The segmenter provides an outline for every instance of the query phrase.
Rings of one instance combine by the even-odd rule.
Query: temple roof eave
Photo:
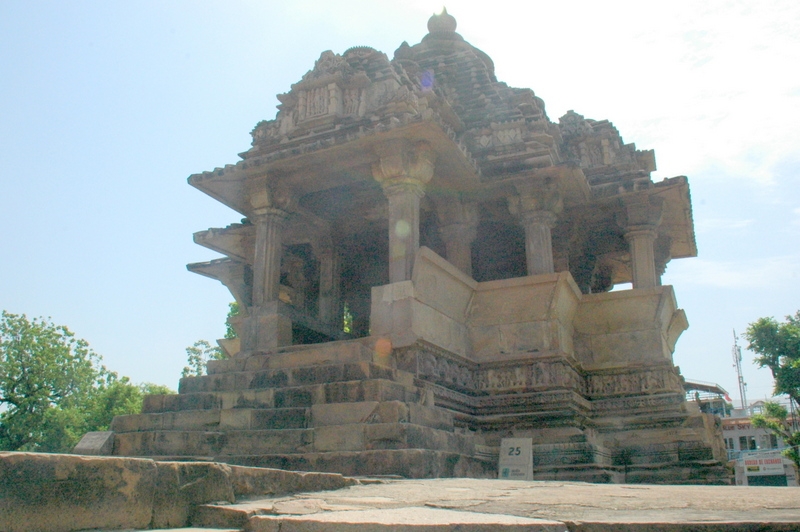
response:
[[[372,180],[371,165],[379,159],[375,149],[384,143],[399,140],[429,143],[436,154],[435,173],[433,186],[458,192],[474,187],[480,180],[480,171],[467,150],[448,129],[430,120],[419,120],[367,134],[336,139],[336,131],[298,140],[267,153],[254,152],[246,159],[235,164],[193,175],[188,178],[189,184],[238,212],[247,216],[249,209],[248,190],[258,186],[277,184],[293,193],[297,197],[361,180]]]

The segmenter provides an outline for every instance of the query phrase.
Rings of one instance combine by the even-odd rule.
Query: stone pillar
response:
[[[256,230],[253,272],[253,306],[261,307],[270,302],[278,299],[279,292],[280,272],[282,253],[282,229],[287,213],[278,209],[270,208],[262,208],[256,210],[251,218]]]
[[[340,301],[341,300],[340,289],[340,273],[341,261],[338,254],[332,247],[322,248],[318,254],[318,259],[320,263],[319,295],[318,304],[318,316],[321,322],[331,326],[342,327],[340,322],[342,317]]]
[[[386,184],[383,189],[389,204],[389,275],[390,283],[398,282],[411,279],[411,276],[415,255],[419,247],[419,206],[420,198],[425,194],[420,183],[405,183]]]
[[[448,197],[434,200],[439,224],[439,233],[444,243],[446,252],[446,260],[468,275],[472,276],[472,265],[471,246],[476,237],[478,220],[478,209],[474,203],[463,203],[457,198]]]
[[[420,200],[424,193],[424,185],[429,182],[433,175],[433,153],[428,144],[423,142],[414,145],[402,140],[388,143],[380,147],[379,154],[381,160],[373,165],[373,176],[383,185],[383,189],[388,201],[389,215],[389,282],[393,283],[410,280],[415,256],[419,246],[419,210]]]
[[[282,233],[284,222],[288,215],[285,211],[269,207],[262,207],[253,210],[250,218],[256,230],[253,271],[252,307],[248,315],[232,320],[240,334],[241,346],[240,356],[247,356],[259,352],[269,352],[281,346],[292,345],[292,324],[289,318],[279,314],[279,288],[282,251]]]
[[[561,211],[563,207],[561,196],[553,186],[543,185],[520,184],[516,186],[519,196],[509,198],[509,208],[512,214],[518,217],[525,231],[526,258],[528,275],[548,274],[554,272],[551,229],[556,223],[556,213]]]
[[[538,210],[525,213],[521,216],[525,232],[526,255],[528,274],[533,275],[553,273],[554,269],[551,232],[551,228],[555,225],[556,217],[553,212],[542,210]]]
[[[656,229],[652,226],[630,226],[624,235],[626,240],[629,244],[631,260],[632,280],[632,284],[633,288],[652,288],[657,286],[655,264],[654,249],[653,245],[656,237]]]
[[[471,244],[475,240],[477,232],[477,227],[473,224],[456,223],[440,227],[440,235],[445,244],[447,260],[467,275],[472,276],[472,267]]]
[[[624,236],[629,245],[631,263],[632,283],[632,288],[655,288],[659,283],[656,271],[656,267],[654,243],[657,237],[657,229],[661,219],[663,199],[650,196],[645,192],[626,198],[624,202],[627,223]]]

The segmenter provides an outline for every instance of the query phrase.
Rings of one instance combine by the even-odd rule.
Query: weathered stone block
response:
[[[367,402],[315,404],[311,408],[311,425],[314,427],[321,427],[333,425],[347,425],[366,422],[369,417],[375,410],[379,403],[375,401]]]
[[[249,409],[231,409],[229,410],[224,410],[220,412],[220,421],[219,426],[221,430],[240,430],[252,428],[251,423],[252,411]]]
[[[409,424],[391,423],[376,424],[366,425],[364,429],[365,438],[368,443],[370,449],[393,449],[404,448],[407,443],[407,436],[406,431]]]
[[[227,465],[215,463],[191,462],[157,462],[158,474],[156,488],[157,495],[153,505],[152,528],[174,528],[187,526],[193,509],[197,505],[212,502],[231,502],[235,501],[230,469]]]
[[[163,411],[164,399],[165,395],[147,395],[143,397],[142,413],[159,412]]]
[[[220,408],[221,402],[215,393],[190,393],[189,394],[167,395],[163,397],[163,411],[200,410],[204,410]]]
[[[309,409],[305,408],[281,408],[283,409],[251,410],[251,421],[250,428],[255,429],[301,429],[306,428],[309,424]]]
[[[146,456],[154,454],[153,442],[155,438],[155,432],[132,432],[130,433],[116,433],[114,440],[114,449],[113,454],[117,456]]]
[[[234,456],[263,453],[265,449],[278,453],[307,452],[312,450],[310,445],[313,440],[312,431],[307,429],[283,429],[281,430],[241,430],[228,432],[215,455],[225,454]]]
[[[122,415],[114,417],[111,424],[111,430],[118,433],[133,432],[144,430],[153,430],[162,429],[162,414],[140,414],[138,415]]]
[[[443,430],[453,430],[453,414],[442,409],[429,407],[413,403],[408,404],[409,418],[410,423]]]
[[[274,407],[274,390],[269,389],[267,390],[246,390],[234,392],[223,392],[218,394],[221,408],[225,410],[235,408],[269,408]]]
[[[274,396],[274,403],[276,408],[303,407],[311,407],[314,402],[313,390],[307,387],[301,388],[292,388],[276,390]]]
[[[88,529],[145,529],[150,525],[156,488],[157,468],[154,461],[128,458],[106,458],[28,453],[0,453],[0,528],[7,532],[64,532]]]
[[[89,432],[84,435],[73,450],[73,454],[82,455],[99,455],[104,456],[113,454],[114,434],[113,430],[111,431],[103,431]]]
[[[168,412],[158,415],[163,418],[162,425],[163,430],[213,430],[219,427],[220,419],[220,410],[188,410],[176,412]]]
[[[314,430],[314,450],[318,452],[341,451],[356,451],[365,449],[364,440],[364,425],[355,424],[351,425],[345,425],[327,426],[319,427]]]
[[[415,261],[412,279],[414,286],[414,295],[419,301],[458,322],[463,324],[467,317],[474,291],[479,284],[427,247],[420,247]]]

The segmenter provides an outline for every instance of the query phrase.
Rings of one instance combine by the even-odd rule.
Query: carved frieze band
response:
[[[484,391],[517,388],[530,388],[547,389],[564,388],[584,393],[585,386],[583,377],[563,359],[550,360],[515,361],[514,365],[506,365],[499,367],[480,368],[476,376],[476,389]]]
[[[587,376],[587,395],[594,399],[612,396],[629,395],[644,393],[649,394],[665,392],[682,392],[682,384],[677,372],[671,365],[634,371],[628,370],[621,372],[591,374]]]
[[[591,409],[598,413],[662,408],[673,409],[683,401],[682,382],[676,369],[670,365],[594,373],[585,376],[565,359],[556,357],[534,360],[521,360],[489,364],[478,364],[432,345],[420,343],[413,346],[396,350],[395,355],[398,368],[412,373],[419,379],[436,385],[434,389],[438,405],[442,402],[459,411],[476,413],[536,411],[543,408],[564,407],[571,404],[579,411]]]
[[[592,401],[592,409],[596,412],[601,414],[614,413],[621,411],[632,413],[636,411],[642,411],[653,412],[657,410],[670,409],[678,408],[683,403],[684,399],[683,394],[673,393],[660,395],[616,398],[610,399],[596,400]]]
[[[480,365],[431,345],[419,344],[411,347],[397,350],[396,357],[398,368],[415,374],[418,378],[439,384],[446,387],[477,392],[492,392],[510,389],[570,389],[585,395],[585,381],[582,375],[564,359],[554,358],[539,360],[521,360],[489,366]]]

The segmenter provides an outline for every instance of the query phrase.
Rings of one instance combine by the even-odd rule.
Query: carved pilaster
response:
[[[509,198],[509,208],[512,214],[518,217],[525,230],[526,256],[528,274],[532,275],[554,273],[552,241],[551,230],[556,221],[556,214],[562,210],[563,206],[561,198],[557,191],[549,187],[536,187],[528,185],[524,186],[517,186],[519,196]]]
[[[381,146],[378,154],[380,158],[372,167],[374,178],[381,183],[389,204],[389,280],[393,283],[411,279],[414,258],[419,247],[419,202],[424,193],[424,186],[432,179],[434,167],[433,163],[434,155],[429,145],[423,142],[413,145],[404,141],[396,141]]]
[[[251,220],[256,229],[253,275],[253,306],[260,307],[278,299],[282,250],[282,231],[287,213],[281,210],[272,208],[261,208],[254,211]]]
[[[342,325],[336,321],[341,321],[342,316],[341,303],[341,291],[340,282],[341,260],[335,249],[331,246],[325,246],[316,251],[320,266],[319,292],[318,309],[318,316],[321,322],[331,326]]]
[[[630,248],[632,279],[632,288],[653,288],[659,284],[656,269],[655,249],[654,244],[657,237],[657,230],[661,220],[663,199],[649,196],[646,192],[630,196],[624,200],[624,204],[626,217],[625,238]]]

